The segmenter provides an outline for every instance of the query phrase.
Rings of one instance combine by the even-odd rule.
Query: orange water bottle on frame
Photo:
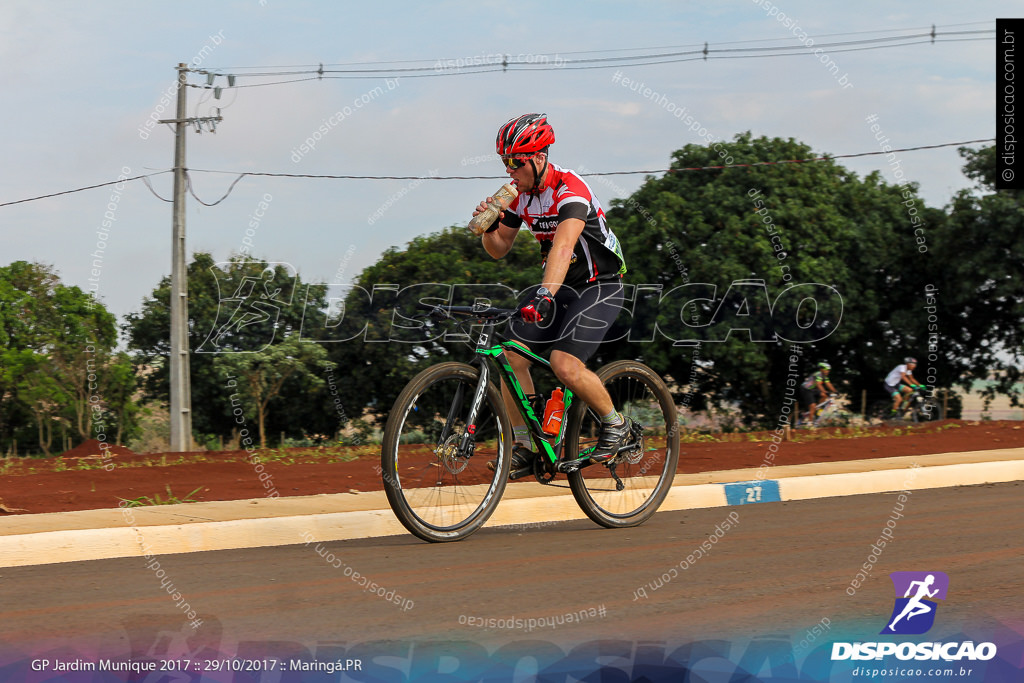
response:
[[[557,435],[560,430],[563,418],[564,409],[563,390],[557,387],[552,393],[551,397],[546,404],[544,418],[542,427],[544,432],[551,435]]]

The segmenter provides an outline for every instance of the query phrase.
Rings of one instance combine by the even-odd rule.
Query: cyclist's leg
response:
[[[550,358],[552,369],[556,376],[580,398],[601,415],[615,411],[615,407],[607,390],[594,372],[586,367],[582,360],[568,352],[556,349],[551,352]]]
[[[595,373],[586,367],[586,363],[601,344],[621,309],[623,288],[621,282],[616,281],[595,283],[577,292],[564,286],[559,291],[556,300],[561,300],[562,305],[559,309],[558,335],[553,344],[550,359],[552,370],[560,380],[591,407],[602,415],[613,412],[615,408],[607,391]]]
[[[813,390],[800,386],[800,403],[807,408],[807,411],[805,419],[805,424],[809,426],[814,423],[816,405]]]
[[[513,447],[511,471],[511,478],[517,478],[530,471],[536,452],[534,451],[529,429],[520,411],[520,407],[516,398],[503,380],[501,386],[502,397],[513,431]],[[552,321],[539,324],[528,324],[518,319],[511,322],[508,328],[508,337],[535,353],[542,351],[557,334],[557,328]],[[524,357],[512,352],[506,352],[505,356],[524,392],[528,397],[536,392],[530,371],[531,361]]]
[[[901,401],[899,387],[898,385],[891,385],[886,382],[883,382],[887,395],[893,400],[892,411],[894,413],[898,412],[899,405]]]
[[[622,308],[623,288],[620,280],[592,284],[582,289],[574,299],[567,295],[563,319],[560,325],[561,334],[554,343],[550,359],[555,375],[601,417],[603,426],[597,448],[590,456],[592,460],[607,459],[615,455],[622,446],[628,445],[631,438],[631,423],[618,412],[607,390],[594,372],[585,365],[604,339]]]
[[[905,385],[901,385],[899,388],[899,393],[896,400],[896,408],[899,412],[901,404],[909,399],[909,397],[913,390],[909,386]]]

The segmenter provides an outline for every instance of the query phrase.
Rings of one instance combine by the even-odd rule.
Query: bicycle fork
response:
[[[458,450],[459,454],[467,458],[472,455],[478,415],[486,393],[489,377],[489,368],[486,363],[480,363],[480,376],[471,401],[468,415],[466,415],[466,429],[461,438]],[[461,384],[452,404],[442,437],[441,442],[444,443],[448,437],[452,422],[457,417],[454,413],[461,408],[463,389]]]

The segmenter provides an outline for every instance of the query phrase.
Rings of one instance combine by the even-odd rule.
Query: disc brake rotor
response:
[[[435,451],[446,469],[453,474],[459,474],[465,470],[469,463],[469,459],[459,454],[459,443],[461,436],[457,434],[452,434]]]

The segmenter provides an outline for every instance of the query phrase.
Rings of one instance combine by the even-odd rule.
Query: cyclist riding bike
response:
[[[806,421],[808,425],[813,425],[816,409],[818,404],[828,399],[829,393],[833,394],[837,393],[834,387],[828,378],[832,366],[827,362],[819,362],[816,371],[805,379],[801,386],[801,401],[808,409]]]
[[[541,285],[529,289],[518,305],[520,319],[511,321],[509,337],[535,352],[550,347],[550,364],[555,376],[601,416],[602,427],[596,449],[589,456],[590,462],[607,462],[633,441],[631,420],[618,412],[602,382],[586,365],[606,335],[621,308],[623,296],[622,275],[627,271],[619,241],[606,224],[604,211],[589,185],[576,173],[549,162],[548,149],[556,137],[544,114],[530,113],[510,120],[497,131],[496,148],[519,195],[481,237],[483,247],[495,260],[508,254],[523,226],[539,241],[543,272]],[[511,469],[513,476],[531,470],[536,453],[530,449],[530,436],[508,388],[502,384],[502,396],[513,425],[514,441]],[[527,394],[535,393],[528,359],[510,353],[509,362]],[[490,196],[477,207],[474,216],[486,211]]]
[[[897,365],[887,376],[884,381],[886,391],[893,399],[893,405],[891,411],[891,415],[895,416],[899,414],[901,405],[904,399],[912,393],[914,389],[922,389],[926,388],[913,377],[912,372],[918,362],[912,357],[906,357],[903,364]]]

